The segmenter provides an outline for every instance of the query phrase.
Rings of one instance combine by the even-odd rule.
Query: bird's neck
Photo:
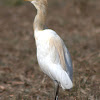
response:
[[[33,24],[34,28],[34,31],[38,31],[43,30],[45,26],[46,18],[47,13],[46,12],[46,7],[45,9],[41,9],[37,10],[37,14],[34,21],[34,26]]]

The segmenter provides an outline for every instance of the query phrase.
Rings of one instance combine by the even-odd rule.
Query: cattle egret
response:
[[[45,29],[45,25],[47,12],[47,0],[26,0],[24,1],[29,1],[34,5],[37,10],[37,14],[35,18],[33,26],[34,28],[34,35],[36,43],[37,51],[37,59],[40,67],[43,72],[47,75],[54,81],[55,85],[55,100],[58,100],[58,96],[59,86],[60,86],[64,89],[69,89],[73,87],[72,79],[73,75],[72,63],[70,55],[68,50],[65,45],[63,41],[58,34],[54,31],[50,29]]]

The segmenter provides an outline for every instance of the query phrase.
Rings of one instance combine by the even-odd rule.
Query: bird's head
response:
[[[47,6],[47,0],[24,0],[26,1],[30,1],[36,8],[37,9],[42,9]]]

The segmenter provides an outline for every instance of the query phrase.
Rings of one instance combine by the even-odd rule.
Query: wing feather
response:
[[[72,80],[72,77],[73,75],[72,74],[73,74],[73,70],[72,70],[72,61],[71,61],[71,58],[68,49],[66,47],[62,39],[58,36],[56,38],[55,37],[52,37],[49,42],[51,48],[52,47],[53,48],[54,47],[55,48],[55,53],[57,53],[59,57],[59,59],[61,66],[63,68],[63,70],[65,70],[68,74],[71,80]],[[56,56],[55,57],[56,57]],[[56,59],[56,58],[55,59]]]

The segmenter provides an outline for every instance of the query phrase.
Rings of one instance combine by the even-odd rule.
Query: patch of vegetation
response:
[[[2,0],[1,2],[5,5],[13,6],[17,6],[23,4],[23,0]]]

